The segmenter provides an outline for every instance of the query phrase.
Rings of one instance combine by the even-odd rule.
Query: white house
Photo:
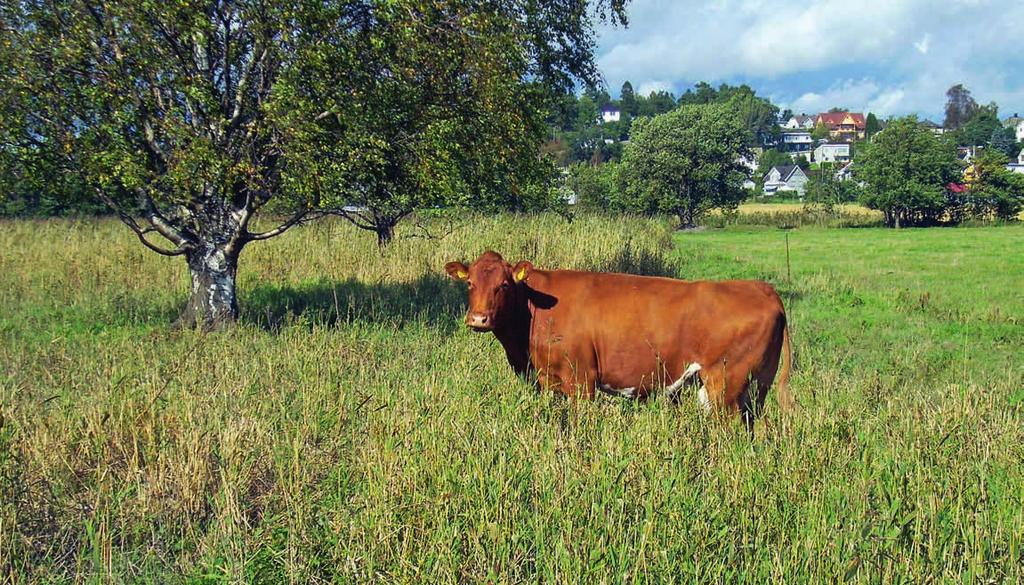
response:
[[[787,165],[785,166],[774,166],[764,177],[764,183],[763,192],[770,195],[778,192],[789,191],[793,191],[797,192],[799,196],[803,197],[808,177],[797,165]]]
[[[1024,174],[1024,149],[1019,154],[1016,163],[1009,163],[1006,168],[1012,172]]]
[[[814,146],[814,141],[809,132],[803,131],[795,131],[782,133],[782,139],[779,148],[781,151],[789,154],[803,157],[810,162]]]
[[[934,135],[939,136],[945,134],[946,130],[944,127],[928,119],[920,121],[921,126],[931,131]]]
[[[792,116],[781,125],[784,129],[799,130],[813,130],[815,120],[813,116],[809,116],[805,114],[801,114]]]
[[[1004,127],[1014,129],[1015,138],[1017,142],[1024,142],[1024,119],[1015,113],[1015,114],[1004,121]]]
[[[621,115],[620,110],[610,105],[607,105],[602,108],[601,113],[601,120],[605,123],[616,122],[620,121]]]
[[[826,162],[830,163],[850,161],[851,156],[850,143],[821,143],[813,150],[814,161],[820,163]]]

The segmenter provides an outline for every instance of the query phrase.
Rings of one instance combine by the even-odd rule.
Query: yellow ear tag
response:
[[[515,272],[514,279],[518,282],[520,282],[524,280],[526,276],[526,269],[527,268],[523,267],[516,274]]]
[[[459,279],[465,279],[468,277],[468,273],[464,271],[458,269],[457,274],[457,275]]]

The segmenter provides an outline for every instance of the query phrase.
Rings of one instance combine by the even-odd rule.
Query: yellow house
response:
[[[821,125],[828,129],[830,138],[834,140],[850,142],[865,139],[866,121],[865,117],[862,113],[840,112],[819,113],[816,119],[816,126]]]
[[[963,172],[963,181],[965,185],[969,186],[978,181],[980,177],[980,174],[975,164],[971,163]]]

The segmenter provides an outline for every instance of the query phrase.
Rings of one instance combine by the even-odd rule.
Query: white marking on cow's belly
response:
[[[606,393],[613,394],[628,398],[633,398],[636,388],[634,387],[623,388],[621,389],[610,386],[606,384],[599,384],[598,388]]]
[[[683,373],[681,377],[666,388],[666,392],[673,393],[678,391],[702,369],[700,363],[692,362]]]
[[[711,413],[711,407],[707,392],[706,387],[702,385],[698,391],[697,396],[698,401],[703,408],[706,413]]]

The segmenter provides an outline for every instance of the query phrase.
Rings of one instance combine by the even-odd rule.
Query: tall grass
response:
[[[713,213],[703,222],[710,227],[741,226],[766,226],[787,228],[806,227],[838,228],[853,227],[880,227],[883,223],[883,213],[853,204],[834,205],[830,209],[820,205],[793,203],[744,203],[733,213]]]
[[[813,232],[794,240],[794,282],[781,278],[775,231],[672,235],[668,225],[633,219],[504,216],[466,220],[443,239],[401,238],[381,256],[373,238],[338,223],[315,224],[243,252],[240,277],[241,326],[222,334],[175,333],[166,327],[186,292],[183,262],[148,254],[115,222],[7,222],[0,226],[0,562],[6,581],[276,582],[489,582],[728,581],[767,582],[1018,581],[1022,575],[1024,411],[1018,341],[1010,313],[1023,303],[1005,297],[1014,276],[972,261],[1020,242],[1021,230],[947,230],[931,252],[949,264],[921,270],[918,250],[909,245],[892,253],[908,283],[899,293],[871,275],[862,231]],[[790,308],[800,364],[793,385],[802,408],[785,420],[772,407],[752,443],[736,421],[721,422],[701,416],[695,402],[638,404],[604,397],[582,404],[539,395],[512,375],[495,340],[461,327],[465,291],[441,277],[444,261],[472,259],[487,247],[537,265],[703,277],[762,277],[777,282]],[[937,297],[922,308],[917,284],[939,282],[950,270],[963,274],[958,289],[985,277],[992,292]],[[986,309],[948,313],[971,297]]]

